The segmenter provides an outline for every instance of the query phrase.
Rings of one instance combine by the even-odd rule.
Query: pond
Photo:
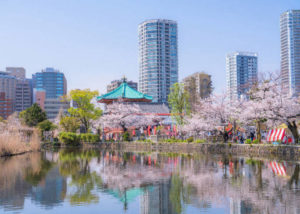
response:
[[[0,159],[0,213],[53,213],[57,214],[73,213],[110,213],[173,214],[186,213],[190,214],[199,213],[287,213],[292,214],[300,213],[300,164],[296,162],[252,159],[244,157],[216,156],[200,154],[195,155],[167,153],[147,153],[95,150],[75,150],[65,149],[65,150],[30,153],[18,156]]]

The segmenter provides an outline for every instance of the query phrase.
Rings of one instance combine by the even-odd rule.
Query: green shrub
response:
[[[124,132],[123,137],[123,141],[130,141],[130,137],[129,132],[125,131],[127,132]]]
[[[255,139],[255,141],[254,139],[252,143],[254,144],[258,144],[259,143],[258,139]]]
[[[70,145],[78,145],[80,142],[80,138],[76,133],[66,132],[61,132],[59,135],[59,139],[63,144]]]
[[[245,143],[247,144],[251,144],[251,142],[252,144],[251,139],[246,139]]]
[[[83,133],[85,134],[80,134],[80,142],[83,143],[95,143],[99,141],[99,135],[90,133]]]
[[[192,137],[190,137],[185,140],[189,143],[190,143],[194,141],[194,138]]]
[[[197,143],[204,143],[207,142],[203,139],[198,139],[194,142]]]

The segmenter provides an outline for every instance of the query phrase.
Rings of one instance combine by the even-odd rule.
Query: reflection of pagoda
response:
[[[97,102],[100,103],[110,104],[114,102],[114,101],[125,102],[144,103],[148,103],[152,101],[152,97],[148,95],[142,93],[130,87],[126,81],[126,79],[124,76],[123,81],[123,82],[119,87],[112,91],[103,95],[97,97]]]

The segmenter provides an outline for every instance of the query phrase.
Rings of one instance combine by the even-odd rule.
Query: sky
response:
[[[110,81],[121,78],[125,75],[128,80],[138,81],[138,24],[148,19],[164,18],[177,21],[178,25],[179,80],[195,72],[204,71],[211,75],[216,93],[226,90],[226,75],[225,60],[226,54],[236,51],[258,52],[258,66],[259,72],[275,72],[280,70],[280,44],[279,23],[280,13],[290,9],[300,9],[300,0],[104,0],[0,0],[0,71],[10,66],[25,67],[28,77],[46,67],[53,67],[65,73],[68,83],[68,90],[89,88],[93,90],[99,90],[99,94],[106,93],[106,86]]]

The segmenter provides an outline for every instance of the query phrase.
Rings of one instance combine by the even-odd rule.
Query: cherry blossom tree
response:
[[[238,121],[241,109],[241,103],[237,102],[231,103],[227,98],[226,94],[224,92],[223,94],[213,95],[206,99],[203,99],[198,106],[195,113],[190,117],[186,117],[186,123],[181,130],[186,133],[190,132],[194,132],[198,133],[217,130],[217,128],[221,126],[223,128],[218,130],[223,137],[225,143],[228,139],[228,133],[232,130],[226,130],[226,126],[230,123],[236,123]]]
[[[123,131],[125,131],[130,127],[141,127],[150,125],[154,125],[154,123],[158,120],[156,116],[151,114],[145,114],[138,105],[134,104],[115,102],[115,103],[108,105],[103,115],[97,122],[102,124],[104,126],[102,127],[118,128],[122,128]]]
[[[293,135],[295,142],[298,142],[299,138],[297,123],[297,118],[300,114],[300,104],[296,97],[289,96],[283,89],[280,82],[280,78],[271,78],[256,84],[250,91],[249,95],[250,99],[246,102],[244,110],[241,115],[241,118],[243,118],[244,122],[249,123],[254,122],[256,125],[257,137],[259,141],[261,141],[261,137],[260,133],[262,124],[264,124],[269,128],[273,128],[283,123],[285,123]]]

